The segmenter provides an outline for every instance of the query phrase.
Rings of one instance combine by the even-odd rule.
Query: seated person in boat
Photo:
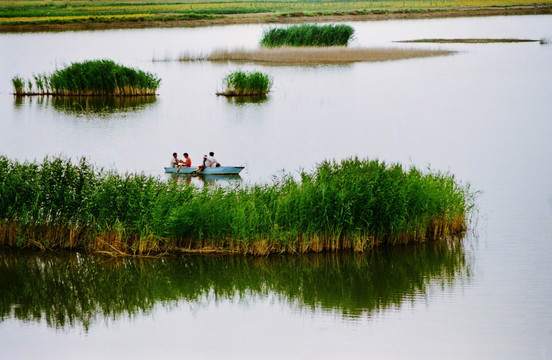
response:
[[[209,156],[205,162],[206,167],[211,167],[216,166],[214,167],[218,167],[222,166],[218,162],[214,157],[214,152],[210,152],[209,155]]]
[[[177,172],[178,172],[184,167],[191,167],[192,163],[188,153],[184,153],[183,156],[184,156],[184,160],[179,160],[178,168]]]
[[[203,158],[202,165],[199,165],[197,171],[196,169],[196,174],[198,174],[204,169],[207,167],[207,155],[204,155]]]
[[[207,155],[204,155],[202,165],[198,166],[196,173],[200,173],[201,171],[207,167],[220,167],[221,165],[214,157],[214,152],[210,152],[208,158]]]
[[[184,159],[185,160],[181,160],[183,168],[184,167],[191,167],[192,163],[191,158],[190,158],[188,153],[183,153]]]
[[[180,163],[183,161],[177,158],[177,152],[173,153],[173,156],[170,163],[170,167],[171,167],[175,168],[179,166],[179,162]]]

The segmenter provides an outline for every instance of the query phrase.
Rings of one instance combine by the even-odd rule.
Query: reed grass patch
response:
[[[449,55],[454,53],[453,51],[441,50],[419,49],[383,48],[354,48],[332,47],[280,47],[278,48],[263,48],[251,50],[235,49],[237,50],[215,50],[210,54],[197,56],[184,54],[180,56],[179,61],[197,61],[206,60],[211,61],[256,62],[270,64],[295,65],[334,64],[342,64],[358,62],[376,62]]]
[[[346,46],[353,36],[354,30],[351,26],[339,24],[320,25],[316,24],[302,24],[290,26],[285,28],[271,28],[265,31],[260,42],[261,46],[270,48],[274,47],[289,46],[295,47],[310,46]]]
[[[162,81],[156,75],[121,65],[109,60],[90,60],[79,63],[74,63],[62,69],[57,70],[50,74],[43,74],[33,75],[33,79],[26,80],[27,85],[25,88],[25,80],[16,75],[12,80],[15,95],[42,95],[65,96],[153,96]]]
[[[217,95],[232,96],[264,96],[269,92],[272,86],[273,82],[272,78],[268,75],[260,72],[250,72],[236,71],[227,75],[224,79],[225,89],[223,92],[217,93]]]
[[[324,161],[311,172],[301,171],[299,177],[284,174],[275,178],[272,183],[228,188],[196,188],[183,182],[165,181],[141,174],[120,174],[97,169],[83,158],[75,164],[64,158],[45,158],[41,163],[19,162],[0,156],[0,246],[52,249],[58,248],[77,249],[121,255],[145,255],[176,251],[218,251],[261,255],[270,253],[335,251],[349,249],[361,252],[377,246],[416,243],[462,236],[467,227],[467,215],[474,206],[474,194],[468,186],[458,183],[452,175],[429,171],[425,173],[415,168],[405,170],[398,164],[387,164],[381,161],[352,158],[337,162]]]

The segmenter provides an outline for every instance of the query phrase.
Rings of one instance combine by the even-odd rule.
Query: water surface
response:
[[[47,155],[85,156],[98,166],[165,177],[162,171],[173,152],[189,152],[194,163],[211,150],[222,164],[247,166],[241,177],[244,183],[265,183],[281,170],[312,169],[318,161],[358,156],[450,172],[480,193],[470,235],[458,250],[446,249],[439,257],[427,254],[428,248],[391,250],[386,254],[322,258],[217,259],[178,259],[149,262],[133,261],[111,262],[82,256],[42,258],[25,255],[3,255],[0,345],[8,358],[34,357],[55,358],[133,356],[137,358],[262,358],[491,359],[552,359],[552,169],[550,165],[552,129],[552,46],[535,43],[491,44],[396,44],[392,41],[426,38],[552,38],[552,15],[543,15],[349,23],[357,30],[353,46],[431,47],[458,50],[456,55],[434,58],[337,66],[292,67],[151,61],[220,48],[255,48],[265,26],[249,25],[187,29],[153,29],[0,35],[0,83],[0,153],[17,160],[40,160]],[[106,58],[156,73],[163,79],[157,98],[140,104],[87,106],[37,98],[15,99],[11,94],[10,77],[51,71],[75,60]],[[274,89],[265,101],[238,103],[216,96],[226,73],[237,69],[264,71],[274,77]]]

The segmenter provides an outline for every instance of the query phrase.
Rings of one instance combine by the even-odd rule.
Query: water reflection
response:
[[[0,250],[0,316],[2,320],[13,318],[25,321],[45,321],[50,327],[61,328],[79,326],[88,329],[95,319],[130,317],[151,313],[156,304],[172,309],[177,301],[184,301],[200,305],[204,302],[231,299],[245,301],[274,294],[285,302],[304,310],[336,311],[346,317],[357,317],[400,305],[405,301],[427,293],[432,284],[438,283],[445,287],[469,278],[470,266],[461,243],[451,244],[433,244],[395,249],[384,249],[368,254],[314,254],[306,256],[274,256],[258,258],[235,256],[190,256],[160,259],[111,259],[75,253],[33,253],[10,250]]]
[[[226,99],[229,105],[230,104],[236,105],[257,104],[264,103],[270,98],[266,95],[260,95],[256,96],[227,96]]]
[[[57,110],[69,114],[77,115],[82,114],[93,114],[97,115],[118,113],[136,111],[156,102],[156,96],[85,96],[81,97],[65,96],[58,96],[54,97],[48,96],[38,96],[34,97],[20,96],[15,96],[15,106],[19,107],[25,104],[31,104],[34,102],[41,106],[52,107]]]
[[[221,175],[217,175],[201,174],[197,175],[185,174],[178,174],[172,173],[166,175],[173,181],[194,185],[201,188],[206,187],[213,187],[217,186],[224,187],[232,187],[239,186],[242,182],[242,178],[239,174]]]

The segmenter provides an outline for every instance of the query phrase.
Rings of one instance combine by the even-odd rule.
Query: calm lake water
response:
[[[218,48],[255,48],[266,26],[252,25],[182,29],[157,29],[0,35],[0,154],[23,161],[61,154],[75,159],[84,156],[97,166],[164,177],[162,170],[173,152],[188,152],[196,164],[203,154],[213,150],[222,164],[247,166],[240,179],[244,184],[268,182],[275,174],[313,168],[318,161],[355,156],[373,158],[452,173],[479,193],[470,233],[462,243],[379,250],[373,253],[251,259],[240,257],[179,257],[160,260],[112,260],[76,254],[34,254],[0,251],[0,358],[89,358],[294,359],[552,359],[552,50],[552,46],[537,43],[406,45],[392,41],[425,38],[552,38],[552,16],[545,15],[349,23],[357,30],[352,46],[417,47],[459,50],[455,55],[434,58],[334,66],[286,67],[226,63],[159,61],[173,59],[184,53],[206,53]],[[137,101],[79,103],[49,98],[13,98],[10,78],[52,71],[72,62],[105,57],[156,74],[163,79],[156,98]],[[225,75],[236,69],[264,71],[274,77],[274,89],[265,101],[238,103],[216,96]]]

